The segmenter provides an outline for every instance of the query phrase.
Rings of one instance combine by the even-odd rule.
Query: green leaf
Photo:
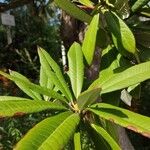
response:
[[[106,81],[114,75],[114,70],[119,67],[119,62],[117,57],[119,56],[118,52],[117,51],[114,47],[108,46],[107,48],[103,50],[102,54],[101,63],[101,70],[99,76],[99,78],[92,83],[89,88],[90,89],[96,88],[98,86],[99,88],[99,84],[100,85]]]
[[[141,7],[145,5],[150,1],[148,0],[137,0],[134,4],[131,9],[134,13],[135,12],[141,8],[143,8]]]
[[[29,96],[33,98],[35,100],[42,100],[42,98],[40,94],[31,90],[28,86],[25,85],[27,84],[23,84],[23,83],[16,80],[14,80],[15,84],[24,92]],[[18,78],[25,82],[30,83],[31,83],[26,77],[19,73],[14,71],[10,71],[10,75]]]
[[[51,102],[40,101],[26,100],[25,98],[25,100],[18,98],[20,100],[15,100],[15,97],[12,101],[11,98],[8,98],[7,101],[5,96],[4,98],[5,100],[1,100],[0,103],[0,118],[6,117],[17,116],[18,116],[31,113],[38,112],[45,110],[57,110],[62,111],[60,110],[65,110],[66,108],[61,105],[56,104]]]
[[[54,84],[66,97],[70,102],[72,100],[72,96],[67,84],[65,81],[65,80],[59,67],[57,64],[44,49],[40,48],[38,48],[38,52],[40,59],[41,64],[44,70],[48,77],[52,80]]]
[[[65,98],[61,95],[53,90],[51,90],[47,88],[39,86],[34,84],[30,84],[29,87],[36,92],[38,92],[39,93],[50,97],[61,101],[67,103]]]
[[[0,70],[0,74],[13,81],[16,81],[21,83],[29,88],[34,91],[40,94],[46,95],[53,98],[60,100],[64,102],[66,102],[66,99],[58,93],[54,91],[44,87],[39,86],[35,84],[28,82],[25,81],[19,78],[12,76],[11,76],[8,74],[1,71]]]
[[[80,94],[77,100],[77,102],[79,109],[80,109],[83,110],[81,109],[88,107],[86,106],[90,105],[95,102],[100,95],[100,93],[101,89],[99,88],[95,88],[97,89],[88,90]]]
[[[106,21],[109,29],[112,34],[113,40],[114,44],[118,50],[122,53],[126,55],[125,51],[124,50],[124,49],[128,52],[135,54],[136,52],[136,48],[135,39],[133,34],[129,28],[121,18],[120,19],[118,15],[113,12],[105,11],[104,16],[105,14]]]
[[[12,100],[31,100],[26,98],[21,97],[9,96],[0,96],[0,101],[3,100],[7,101]]]
[[[101,127],[95,124],[91,124],[92,128],[101,136],[105,139],[110,146],[112,150],[121,150],[121,148],[119,146],[112,137],[108,134],[106,130],[105,130]]]
[[[16,149],[21,150],[31,149],[31,146],[33,150],[35,149],[42,150],[58,150],[63,149],[63,148],[68,142],[72,136],[78,124],[80,119],[78,114],[72,114],[69,112],[64,113],[53,117],[48,118],[43,121],[35,126],[34,128],[30,130],[28,134],[21,140]],[[38,137],[38,141],[37,139]]]
[[[101,149],[102,150],[111,150],[110,146],[102,137],[102,136],[97,133],[92,127],[87,124],[86,125],[86,129],[88,133],[90,136],[90,137],[94,144],[95,148],[94,150],[99,150],[100,147]]]
[[[40,68],[40,82],[39,80],[40,86],[45,87],[52,90],[54,87],[54,83],[53,85],[52,79],[51,81],[49,77],[48,79],[48,77],[44,70],[42,66]],[[52,97],[49,97],[45,95],[43,97],[45,98],[43,99],[47,101]]]
[[[40,68],[40,81],[39,79],[40,86],[47,87],[47,82],[48,80],[47,75],[44,70],[42,66]]]
[[[45,87],[51,89],[53,89],[53,85],[54,86],[52,81],[49,79],[42,66],[41,65],[40,72],[40,82],[39,80],[40,86]]]
[[[87,110],[91,111],[96,114],[105,119],[120,125],[124,127],[134,131],[138,133],[142,134],[142,135],[150,138],[150,118],[127,110],[125,109],[120,108],[109,104],[102,103],[98,103],[98,104],[93,105],[89,108]]]
[[[89,7],[94,8],[93,5],[93,3],[89,0],[79,0],[80,3]]]
[[[82,150],[81,147],[80,133],[81,132],[78,132],[74,134],[74,150]]]
[[[110,41],[109,37],[108,32],[107,33],[105,29],[104,31],[104,29],[100,27],[97,32],[96,42],[96,46],[101,48],[104,49],[109,45]]]
[[[114,91],[125,88],[130,86],[144,81],[150,78],[150,62],[144,62],[146,63],[142,63],[138,65],[136,65],[125,70],[120,73],[115,74],[110,78],[106,81],[100,85],[99,86],[100,87],[102,88],[102,92],[100,93],[106,93]],[[98,85],[96,86],[97,87],[98,87]]]
[[[30,130],[29,131],[21,140],[16,146],[15,150],[35,150],[39,149],[39,148],[49,137],[65,120],[68,117],[73,113],[70,112],[64,112],[51,117],[45,119],[39,123]],[[64,134],[60,139],[61,141],[64,137]],[[49,148],[50,149],[50,147],[55,146],[53,143]],[[57,138],[58,142],[57,145],[59,142],[59,141]],[[53,148],[51,149],[52,150],[53,150]]]
[[[75,113],[73,114],[68,117],[62,122],[61,123],[52,133],[42,144],[39,148],[39,150],[50,150],[48,149],[54,150],[58,150],[63,149],[63,148],[68,142],[73,135],[75,131],[77,126],[78,126],[80,119],[79,114],[75,114]]]
[[[72,87],[75,97],[77,98],[81,92],[83,84],[84,75],[84,71],[83,56],[80,44],[79,44],[75,42],[71,47],[68,53],[69,70],[69,75],[71,82]]]
[[[92,63],[93,58],[96,44],[96,40],[97,34],[99,23],[99,14],[98,14],[94,16],[90,24],[88,29],[85,34],[85,37],[83,43],[82,50],[86,60],[89,65]]]
[[[90,23],[92,19],[92,17],[88,14],[79,8],[69,0],[54,0],[54,1],[58,6],[64,10],[69,14],[74,17],[84,22]]]

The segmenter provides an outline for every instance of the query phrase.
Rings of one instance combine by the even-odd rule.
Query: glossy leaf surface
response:
[[[6,117],[17,116],[18,116],[31,113],[38,112],[45,110],[65,110],[66,108],[61,105],[56,104],[51,102],[40,101],[26,100],[27,99],[23,100],[19,98],[17,99],[19,100],[12,99],[14,100],[9,100],[12,98],[8,98],[8,100],[6,100],[7,97],[3,97],[5,98],[5,100],[1,100],[0,103],[0,118]]]
[[[14,79],[15,84],[25,93],[29,96],[31,97],[35,100],[42,100],[42,98],[40,94],[30,89],[27,85],[22,82],[15,80]],[[19,73],[15,71],[10,71],[10,75],[18,78],[25,82],[26,82],[30,84],[31,83],[26,77]]]
[[[144,81],[150,78],[150,62],[145,62],[147,63],[142,63],[138,65],[136,65],[125,70],[119,73],[115,74],[105,82],[101,85],[100,85],[102,89],[102,93],[106,93],[114,91],[125,88],[130,86]]]
[[[63,76],[59,66],[57,64],[44,49],[40,48],[38,48],[38,52],[40,59],[41,64],[44,70],[47,75],[52,81],[57,88],[66,96],[69,101],[71,101],[72,100],[72,96],[69,89],[67,84]]]
[[[25,81],[21,79],[10,75],[1,71],[0,70],[0,74],[11,80],[15,82],[16,81],[22,83],[24,85],[25,85],[32,90],[40,94],[45,95],[46,95],[55,99],[61,100],[61,101],[65,102],[66,100],[63,96],[56,92],[47,88],[39,86],[35,84],[28,82]]]
[[[51,79],[50,81],[50,79],[45,72],[42,66],[41,65],[40,72],[40,81],[39,79],[40,86],[45,87],[51,89],[53,89],[54,85],[52,81]]]
[[[74,43],[71,47],[68,53],[69,70],[69,75],[71,82],[72,87],[75,97],[77,98],[81,92],[83,83],[84,75],[84,71],[83,56],[81,47],[78,43]]]
[[[92,63],[93,58],[96,44],[96,40],[97,34],[99,23],[99,14],[98,14],[94,16],[89,26],[87,32],[86,30],[85,36],[82,47],[82,50],[86,60],[89,65]]]
[[[107,144],[109,144],[112,150],[121,150],[121,148],[119,146],[112,137],[108,134],[106,130],[105,130],[101,127],[95,124],[91,124],[92,128],[101,136],[107,141]]]
[[[22,139],[17,145],[15,149],[18,150],[28,150],[26,149],[32,150],[36,150],[40,149],[40,148],[45,141],[56,131],[59,126],[64,123],[64,121],[73,113],[69,112],[66,112],[59,114],[49,118],[45,119],[39,123],[30,130],[29,131]],[[59,140],[64,140],[64,137],[67,136],[63,134],[61,138],[59,139],[54,139],[56,140],[55,142],[57,143],[53,143],[49,148],[45,148],[45,150],[50,149],[52,150],[55,149],[55,144],[57,145],[59,144]],[[60,130],[58,129],[61,133],[61,128]]]
[[[124,127],[134,131],[138,133],[142,134],[142,135],[150,138],[150,118],[145,116],[140,115],[130,111],[108,104],[103,103],[99,103],[94,105],[87,109],[89,110],[103,118],[112,122],[120,125]]]
[[[136,65],[125,70],[119,73],[114,74],[109,77],[109,73],[108,71],[107,78],[109,79],[107,79],[103,82],[100,78],[94,81],[94,83],[90,86],[90,90],[91,89],[95,87],[96,88],[102,88],[101,94],[107,93],[121,89],[131,86],[144,81],[150,78],[150,62],[147,62]]]
[[[129,52],[135,54],[136,52],[136,48],[135,39],[133,34],[129,28],[123,20],[113,12],[106,11],[104,14],[105,14],[107,24],[109,29],[112,34],[113,40],[114,44],[119,51],[121,51],[121,53],[125,53],[124,50],[124,49]]]

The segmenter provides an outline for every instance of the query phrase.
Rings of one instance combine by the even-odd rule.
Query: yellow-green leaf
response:
[[[119,125],[129,129],[135,132],[142,134],[142,135],[150,138],[150,118],[133,112],[129,111],[125,109],[108,104],[103,103],[93,104],[90,108],[86,109],[96,114],[101,117],[114,123],[119,124]]]
[[[82,150],[81,147],[80,133],[81,132],[78,132],[74,134],[74,150]]]
[[[89,7],[93,8],[93,2],[92,2],[89,0],[79,0],[80,3]]]
[[[15,116],[18,116],[26,114],[38,112],[46,110],[57,110],[62,111],[60,110],[65,110],[66,108],[61,105],[56,104],[51,102],[40,101],[36,101],[24,99],[21,98],[21,100],[19,97],[14,99],[15,98],[8,97],[8,100],[7,97],[4,97],[4,99],[5,100],[0,100],[0,118]],[[2,97],[0,98],[2,99]]]
[[[96,44],[96,40],[97,34],[99,23],[99,14],[98,14],[94,16],[90,24],[86,33],[85,32],[85,37],[83,43],[82,50],[86,60],[89,65],[92,63],[93,58]]]
[[[101,127],[95,124],[91,124],[92,128],[101,136],[107,141],[107,144],[109,144],[112,150],[121,150],[121,149],[114,139],[108,134],[108,132]]]
[[[45,50],[41,48],[38,48],[38,52],[40,59],[41,64],[45,72],[49,78],[60,91],[65,95],[69,102],[70,101],[72,100],[72,96],[68,86],[64,78],[60,68],[58,65]]]
[[[128,87],[144,81],[148,79],[150,79],[150,62],[144,62],[146,63],[142,63],[129,68],[119,73],[114,74],[113,76],[104,82],[100,85],[100,84],[98,85],[102,88],[102,92],[100,93],[106,93],[114,91]]]
[[[82,50],[80,44],[79,44],[75,42],[71,47],[68,53],[69,70],[69,74],[68,72],[70,78],[73,91],[76,98],[78,97],[81,92],[83,83],[84,75],[84,70],[83,57]]]
[[[105,14],[106,21],[109,29],[112,34],[112,37],[114,44],[118,50],[122,53],[126,55],[125,52],[125,50],[130,53],[131,53],[135,54],[136,52],[136,46],[135,39],[133,34],[129,28],[126,24],[117,14],[113,12],[105,11],[104,16]]]
[[[68,112],[61,113],[45,119],[39,123],[30,130],[29,131],[21,140],[17,145],[16,144],[15,150],[37,150],[41,149],[43,150],[42,148],[40,148],[45,141],[52,135],[54,134],[56,135],[56,133],[57,131],[59,136],[54,136],[56,137],[53,139],[52,139],[54,143],[51,143],[50,146],[48,142],[47,145],[49,146],[44,147],[44,149],[45,150],[57,150],[56,147],[57,146],[63,148],[63,147],[61,144],[62,142],[64,146],[70,136],[70,132],[72,132],[74,126],[71,125],[74,123],[70,122],[66,125],[65,121],[72,115],[72,113],[68,111]],[[68,127],[67,130],[65,130],[61,127],[63,126]],[[60,135],[60,139],[59,137]]]

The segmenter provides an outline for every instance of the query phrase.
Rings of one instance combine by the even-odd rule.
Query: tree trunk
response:
[[[126,132],[125,128],[118,126],[118,131],[119,139],[119,143],[121,147],[122,150],[134,150],[134,148]]]

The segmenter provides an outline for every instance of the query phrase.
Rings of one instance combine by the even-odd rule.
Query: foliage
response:
[[[139,18],[134,13],[143,7],[147,1],[138,1],[133,4],[128,3],[128,1],[121,1],[124,4],[122,10],[118,7],[120,1],[106,1],[102,1],[98,3],[93,1],[77,1],[86,6],[91,8],[91,13],[81,10],[80,7],[68,0],[63,1],[55,0],[56,3],[72,15],[85,22],[90,23],[86,32],[83,44],[73,43],[68,53],[68,62],[69,70],[67,74],[71,82],[66,82],[66,79],[57,63],[52,58],[44,49],[38,47],[38,53],[40,60],[40,77],[38,85],[31,82],[24,76],[14,71],[10,71],[10,75],[1,71],[0,74],[15,82],[30,98],[26,99],[18,97],[4,96],[0,96],[0,117],[3,118],[13,116],[21,116],[25,114],[36,113],[46,110],[46,111],[53,112],[31,129],[29,131],[18,143],[15,147],[15,149],[26,149],[52,149],[56,150],[63,149],[68,144],[75,149],[83,149],[85,143],[82,139],[88,139],[89,143],[85,144],[94,149],[99,149],[100,147],[103,149],[122,149],[121,145],[120,145],[117,133],[112,131],[115,124],[119,125],[142,135],[150,139],[150,118],[128,110],[119,107],[118,103],[122,89],[127,89],[133,97],[141,92],[134,87],[140,86],[140,83],[150,78],[150,62],[144,59],[142,63],[140,63],[140,54],[137,48],[141,47],[140,42],[137,37],[135,31],[140,27],[141,32],[145,31],[148,32],[147,28],[142,26],[140,21],[135,25],[132,21],[132,17]],[[84,87],[87,77],[84,72],[85,66],[89,67],[93,65],[92,63],[94,55],[95,49],[97,45],[102,49],[103,49],[101,59],[101,68],[99,78]],[[97,42],[102,40],[99,35],[105,33],[110,42],[105,43],[105,48],[98,43]],[[132,4],[132,13],[127,9]],[[147,48],[148,43],[144,41],[142,44]],[[129,101],[126,97],[124,101]],[[127,21],[123,21],[125,17]]]
[[[2,72],[0,72],[3,75],[18,84],[18,86],[24,84],[26,87],[26,89],[21,88],[24,92],[32,90],[36,94],[41,94],[43,101],[44,99],[44,95],[51,96],[49,98],[49,102],[41,101],[27,93],[32,99],[30,100],[17,97],[1,96],[0,114],[1,118],[9,116],[19,116],[25,114],[47,110],[55,110],[56,114],[43,120],[30,130],[26,135],[17,145],[15,149],[53,149],[62,149],[77,130],[80,132],[80,128],[81,124],[88,124],[105,140],[106,139],[107,144],[114,148],[114,144],[117,149],[120,149],[118,144],[113,139],[104,128],[100,127],[97,123],[94,113],[102,118],[107,119],[134,131],[142,134],[145,136],[149,137],[149,131],[150,133],[149,124],[150,118],[128,111],[124,109],[107,104],[101,103],[97,103],[97,98],[100,93],[99,89],[95,94],[94,90],[84,92],[84,98],[80,98],[83,93],[80,93],[77,99],[72,99],[73,95],[71,93],[70,89],[68,89],[66,83],[58,66],[48,54],[45,50],[39,48],[39,57],[45,59],[40,59],[41,65],[46,76],[40,76],[44,78],[51,76],[59,76],[63,79],[61,81],[57,78],[50,81],[54,84],[52,88],[54,93],[52,94],[50,89],[47,88],[47,85],[43,86],[43,90],[40,91],[40,86],[31,83],[23,76],[18,73],[11,71],[10,75]],[[142,69],[147,66],[150,62],[146,62],[141,65],[130,67],[131,71],[137,68],[137,66]],[[56,86],[58,91],[62,93],[64,98],[61,100],[59,95],[54,94]],[[78,51],[82,54],[81,47],[72,46],[69,52],[72,51],[73,48]],[[135,82],[138,83],[146,79],[144,76],[136,79]],[[126,88],[130,85],[129,81],[124,79],[119,82],[126,82]],[[82,69],[83,71],[84,67],[77,67],[76,75]],[[70,59],[75,62],[77,61],[74,57],[74,55],[69,55]],[[73,90],[75,85],[75,87],[82,87],[76,81],[77,85],[71,84]],[[75,147],[82,145],[79,139],[78,146],[75,139]],[[141,70],[143,71],[141,72],[146,74],[150,72],[150,71]],[[69,74],[68,73],[70,79],[75,77]],[[111,143],[108,143],[108,135],[110,139]],[[78,81],[78,77],[73,80]],[[72,96],[70,97],[68,96],[69,92]],[[139,68],[135,71],[139,72]],[[142,118],[142,122],[138,121]],[[80,78],[83,78],[82,73]],[[136,78],[133,75],[132,79]],[[91,104],[96,102],[93,106]],[[74,45],[78,45],[75,42]],[[128,79],[127,75],[125,79]],[[86,105],[82,103],[86,102]],[[95,90],[97,88],[95,85]],[[96,96],[96,93],[99,94]],[[72,71],[70,68],[70,72]],[[103,87],[101,90],[103,91]],[[49,132],[46,131],[49,130]]]

